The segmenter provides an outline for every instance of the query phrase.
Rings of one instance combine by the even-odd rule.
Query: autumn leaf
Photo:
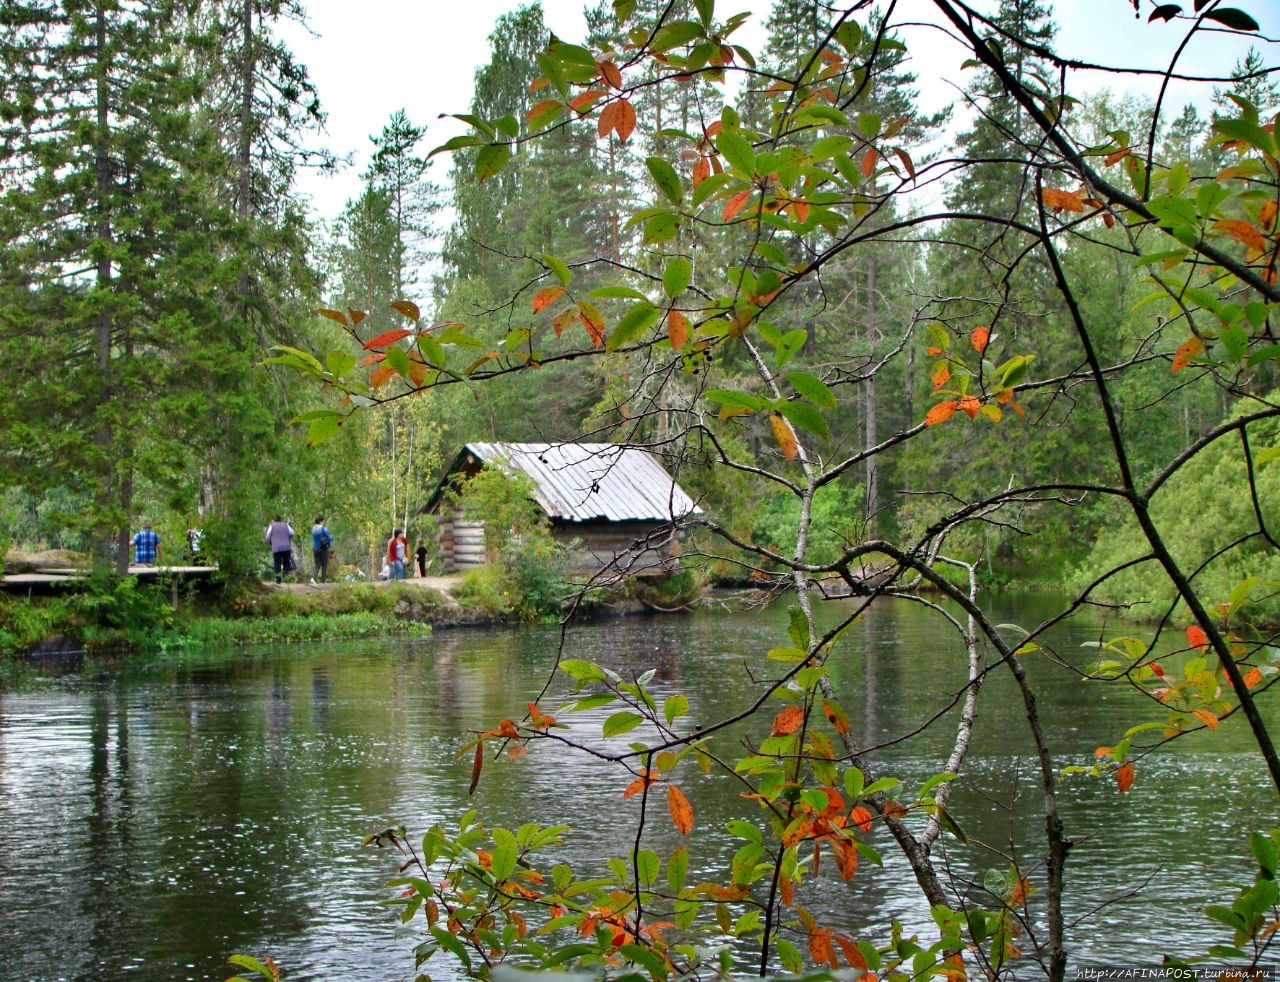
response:
[[[854,822],[862,832],[868,833],[872,830],[874,817],[870,810],[862,806],[857,806],[850,811],[850,820]]]
[[[635,110],[629,101],[623,98],[619,98],[605,106],[601,112],[597,124],[598,136],[603,137],[611,132],[615,133],[620,141],[625,142],[635,130],[637,119]]]
[[[842,880],[848,881],[855,875],[858,865],[858,854],[855,846],[850,842],[844,839],[837,839],[832,842],[832,848],[836,861],[838,870]]]
[[[406,329],[393,329],[382,333],[364,342],[363,347],[366,350],[382,348],[401,340],[413,334],[413,331]]]
[[[773,722],[771,729],[771,736],[784,736],[795,732],[804,723],[804,709],[799,706],[789,706],[778,713]]]
[[[525,120],[531,120],[543,114],[560,108],[561,104],[559,100],[551,99],[540,101],[527,111],[525,115]],[[582,95],[577,98],[581,99]]]
[[[566,294],[564,288],[560,286],[549,286],[539,291],[532,299],[532,309],[534,313],[538,313],[557,300]]]
[[[667,332],[672,348],[677,351],[683,349],[688,339],[689,333],[688,321],[680,311],[672,309],[668,313],[666,322],[667,326]]]
[[[735,194],[728,199],[725,204],[722,213],[722,220],[729,221],[742,211],[752,194],[752,189],[746,189]]]
[[[571,109],[581,114],[586,113],[594,104],[607,95],[604,90],[596,89],[581,92],[569,104]]]
[[[1188,644],[1192,647],[1202,651],[1207,649],[1209,645],[1208,637],[1203,629],[1198,625],[1193,624],[1187,627],[1186,634]]]
[[[1217,715],[1206,709],[1195,709],[1192,714],[1208,728],[1211,730],[1216,730],[1219,723],[1219,719]]]
[[[418,306],[411,301],[405,300],[396,300],[389,305],[391,309],[416,322],[420,317],[420,311]]]
[[[772,431],[785,460],[794,461],[798,455],[798,441],[790,422],[777,412],[771,412],[770,419]]]
[[[710,176],[711,170],[711,166],[710,159],[705,155],[700,155],[692,170],[692,183],[694,190],[705,180]]]
[[[878,150],[874,147],[868,147],[862,157],[860,165],[860,171],[864,178],[870,178],[874,172],[876,166],[880,158]]]
[[[642,769],[640,776],[633,780],[624,791],[622,796],[624,800],[642,791],[653,783],[655,778],[655,773],[649,769]]]
[[[848,717],[842,708],[824,699],[822,703],[824,713],[834,729],[841,734],[848,734],[851,730],[851,725]]]
[[[382,364],[371,374],[369,383],[372,388],[377,389],[397,374],[394,368],[386,364]]]
[[[579,314],[577,310],[570,308],[555,316],[552,322],[552,328],[556,337],[559,338],[565,329],[578,319]]]
[[[810,204],[801,198],[792,198],[788,203],[788,208],[794,218],[798,221],[803,223],[807,220],[810,214]]]
[[[605,344],[605,325],[603,316],[599,310],[591,304],[584,301],[578,301],[578,316],[596,348],[601,347]]]
[[[475,750],[468,794],[472,794],[478,785],[484,761],[484,745],[482,741],[478,741]]]
[[[1105,158],[1105,166],[1111,166],[1128,156],[1133,151],[1127,147],[1113,152]]]
[[[672,784],[668,784],[667,793],[668,809],[676,829],[683,835],[687,835],[692,831],[694,823],[694,817],[692,808],[687,798],[679,788]]]
[[[511,739],[519,739],[520,735],[513,721],[509,719],[503,719],[499,725],[498,734],[503,737]]]
[[[1244,681],[1247,688],[1251,689],[1262,681],[1263,675],[1259,668],[1252,666],[1244,676]]]
[[[929,426],[936,425],[950,418],[959,406],[959,400],[947,400],[931,407],[924,420],[925,424]]]
[[[833,946],[831,930],[823,928],[817,928],[810,933],[808,946],[811,959],[815,965],[829,965],[832,969],[836,969],[840,966]]]
[[[958,408],[971,418],[969,419],[974,419],[982,407],[979,399],[974,396],[965,396],[959,400]]]
[[[1066,211],[1084,213],[1085,207],[1079,192],[1071,192],[1055,188],[1043,188],[1041,194],[1042,200],[1045,205],[1055,211]]]
[[[1117,786],[1120,792],[1126,792],[1132,787],[1135,777],[1135,769],[1132,762],[1127,762],[1117,769],[1115,773],[1115,778]]]
[[[1176,373],[1187,367],[1193,359],[1204,351],[1204,343],[1198,336],[1194,335],[1176,349],[1172,364],[1172,371]]]
[[[1262,204],[1259,211],[1259,221],[1262,226],[1270,228],[1274,226],[1278,210],[1277,202],[1273,199],[1269,199]]]
[[[984,353],[990,341],[990,329],[984,326],[975,329],[972,333],[970,339],[973,348],[980,354]]]
[[[364,311],[352,308],[348,308],[348,313],[351,319],[352,324],[357,325],[361,324],[366,319],[367,315]]]
[[[623,82],[621,73],[617,66],[611,61],[596,62],[602,79],[609,87],[621,90]]]
[[[1240,219],[1223,219],[1214,223],[1212,227],[1237,240],[1255,252],[1264,252],[1267,246],[1266,240],[1261,231],[1248,221]]]
[[[347,315],[340,311],[326,308],[319,308],[315,311],[322,316],[335,321],[345,326],[349,326]]]
[[[931,379],[934,390],[939,389],[945,385],[951,378],[951,371],[948,363],[944,361],[938,363],[934,368]]]

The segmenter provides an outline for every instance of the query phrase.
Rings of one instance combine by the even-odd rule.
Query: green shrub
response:
[[[466,572],[453,590],[453,596],[462,606],[481,611],[492,616],[502,615],[511,612],[512,608],[509,584],[502,568],[498,565],[486,564]]]
[[[852,542],[860,541],[862,524],[861,503],[861,488],[848,489],[837,484],[820,487],[814,498],[810,522],[808,562],[816,564],[834,562]],[[800,515],[799,499],[792,494],[778,493],[766,498],[756,515],[753,533],[755,543],[787,556],[794,548]]]
[[[575,591],[567,578],[571,550],[553,539],[548,530],[542,527],[527,530],[521,539],[512,543],[503,550],[503,566],[510,571],[510,588],[515,612],[522,620],[531,621],[557,617],[564,612]]]
[[[631,594],[643,603],[662,610],[674,610],[687,607],[701,597],[707,585],[706,575],[700,570],[685,568],[676,573],[663,576],[638,577],[633,580]]]

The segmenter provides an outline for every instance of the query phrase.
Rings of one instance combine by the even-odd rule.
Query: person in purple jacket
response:
[[[295,533],[290,524],[277,515],[267,527],[264,533],[273,557],[273,566],[277,585],[281,583],[283,574],[289,571],[292,554],[292,542]]]

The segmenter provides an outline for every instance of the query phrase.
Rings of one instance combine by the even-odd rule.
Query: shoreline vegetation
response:
[[[36,569],[80,572],[74,580],[46,584],[45,589],[0,593],[0,658],[32,660],[66,654],[126,654],[145,651],[180,652],[206,646],[403,636],[424,637],[439,628],[553,620],[566,613],[576,589],[568,579],[530,584],[505,574],[502,566],[484,566],[462,575],[390,581],[341,581],[315,585],[301,572],[290,582],[195,580],[168,573],[161,567],[145,580],[87,568],[75,554],[10,555],[5,562],[5,575]],[[707,581],[687,570],[640,585],[631,582],[612,592],[590,590],[575,607],[575,616],[685,610],[702,593]]]

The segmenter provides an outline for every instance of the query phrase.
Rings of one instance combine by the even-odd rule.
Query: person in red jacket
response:
[[[407,540],[402,530],[396,527],[387,543],[387,562],[391,569],[391,580],[404,580],[406,576]]]

